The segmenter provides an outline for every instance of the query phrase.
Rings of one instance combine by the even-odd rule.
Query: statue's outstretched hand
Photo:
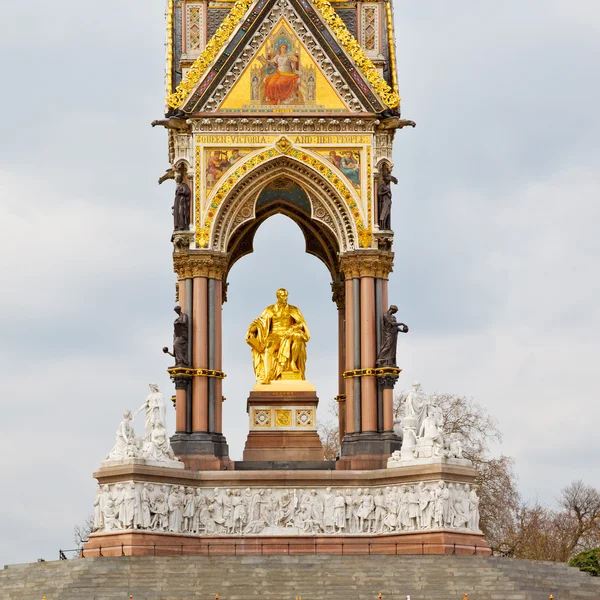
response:
[[[409,330],[408,326],[406,324],[402,323],[401,323],[399,324],[398,325],[398,330],[403,333],[407,333]]]

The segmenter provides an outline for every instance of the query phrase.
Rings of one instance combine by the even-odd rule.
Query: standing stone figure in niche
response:
[[[189,319],[187,315],[183,313],[180,306],[175,306],[174,310],[178,317],[174,320],[173,353],[169,352],[168,347],[163,347],[163,352],[172,356],[175,358],[175,367],[188,367],[188,360],[187,355],[188,351]]]
[[[381,230],[391,230],[391,211],[392,201],[391,182],[397,185],[398,181],[397,178],[392,175],[389,167],[385,162],[382,167],[377,193],[378,201],[378,225]]]
[[[306,364],[306,343],[311,339],[304,317],[298,308],[288,304],[288,291],[282,288],[276,291],[277,303],[267,307],[260,316],[252,322],[247,331],[246,342],[252,347],[253,364],[257,382],[268,385],[271,381],[286,379],[304,380]]]
[[[175,177],[177,185],[176,189],[173,209],[174,223],[174,227],[175,231],[185,231],[189,230],[190,222],[190,213],[191,191],[187,183],[183,183],[183,174],[179,171]]]
[[[381,340],[381,344],[377,359],[377,367],[392,366],[397,366],[396,361],[396,356],[397,338],[399,332],[406,333],[410,330],[404,323],[398,323],[394,315],[398,310],[397,306],[391,305],[386,313],[384,313],[382,321]]]

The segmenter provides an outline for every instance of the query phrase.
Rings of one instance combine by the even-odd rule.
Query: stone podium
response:
[[[314,387],[307,381],[281,380],[267,384],[256,384],[250,393],[247,403],[247,410],[249,417],[249,432],[244,451],[243,460],[253,462],[292,462],[305,461],[312,462],[324,460],[323,447],[316,428],[316,413],[318,401]]]

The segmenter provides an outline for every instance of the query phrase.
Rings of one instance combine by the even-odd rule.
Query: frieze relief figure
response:
[[[304,380],[307,356],[306,351],[306,344],[310,339],[310,335],[305,319],[298,308],[288,304],[288,291],[282,288],[276,291],[277,303],[267,307],[258,318],[251,323],[246,333],[246,342],[251,346],[254,370],[258,383],[267,384],[279,380]]]
[[[271,489],[255,488],[218,490],[132,481],[101,486],[97,491],[94,503],[94,531],[141,530],[193,535],[367,535],[440,529],[479,532],[479,499],[475,488],[467,484],[436,481],[372,489]]]

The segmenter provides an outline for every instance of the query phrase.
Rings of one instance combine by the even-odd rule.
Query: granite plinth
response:
[[[172,556],[195,555],[225,556],[232,555],[304,555],[308,554],[343,555],[461,554],[486,556],[492,553],[482,534],[441,531],[420,531],[391,534],[363,534],[350,536],[320,535],[299,535],[291,530],[288,535],[236,536],[223,537],[215,536],[195,537],[183,534],[133,531],[126,531],[91,534],[83,549],[82,556],[86,558],[105,556]]]
[[[281,381],[267,385],[257,384],[250,393],[247,403],[247,410],[249,417],[249,432],[243,455],[243,460],[253,462],[271,462],[324,461],[324,454],[322,444],[316,429],[316,411],[318,404],[318,398],[312,385],[305,381]]]

